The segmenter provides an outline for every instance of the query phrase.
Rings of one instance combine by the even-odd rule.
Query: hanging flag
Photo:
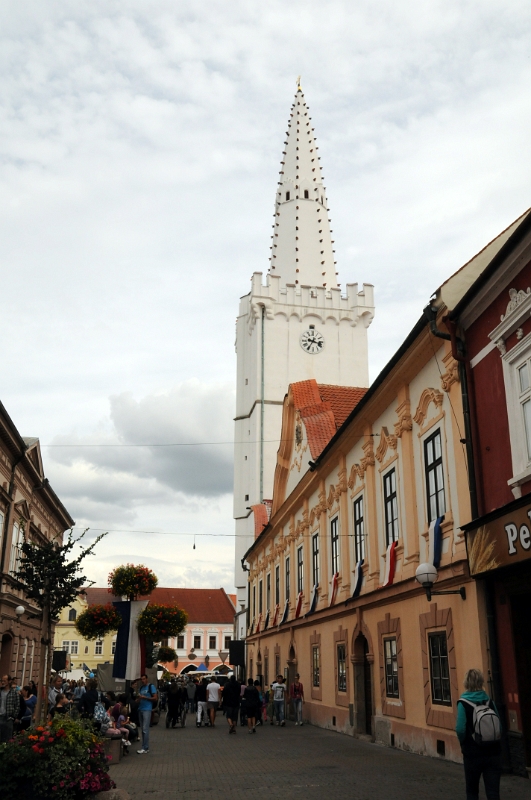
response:
[[[442,545],[442,531],[441,524],[444,520],[444,515],[439,517],[431,522],[429,528],[429,552],[428,563],[432,564],[434,567],[439,568],[441,559]]]
[[[360,559],[357,563],[354,572],[354,582],[353,580],[354,587],[353,591],[352,598],[357,598],[361,591],[363,580],[363,574],[362,567],[364,563],[364,559]]]
[[[262,618],[262,613],[260,613],[259,616],[257,624],[255,633],[258,634],[260,631],[261,622]]]
[[[277,625],[277,621],[279,612],[279,604],[276,604],[274,615],[272,623],[272,627],[274,627]]]
[[[148,604],[147,600],[140,601],[118,601],[113,603],[122,618],[122,622],[117,632],[116,645],[113,666],[113,677],[128,680],[136,680],[142,672],[142,650],[141,639],[138,634],[137,623],[138,617],[141,612]]]
[[[333,606],[335,603],[337,592],[338,590],[339,572],[336,572],[333,577],[332,584],[332,589],[330,602],[329,607]]]
[[[270,613],[268,609],[266,616],[264,624],[264,632],[268,627]]]
[[[287,621],[289,614],[289,599],[286,599],[285,605],[282,617],[280,621],[279,625],[281,625]]]
[[[318,584],[315,584],[313,588],[309,611],[305,615],[306,617],[315,612],[318,599]]]
[[[295,616],[296,620],[300,615],[302,604],[303,596],[303,592],[301,591],[298,596],[297,601]]]
[[[397,542],[395,541],[388,546],[386,556],[386,565],[384,578],[383,587],[389,586],[393,584],[395,572],[396,562],[396,556],[395,552],[397,544]]]

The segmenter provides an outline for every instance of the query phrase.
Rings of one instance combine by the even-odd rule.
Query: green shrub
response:
[[[63,716],[54,720],[51,725],[34,727],[17,735],[10,741],[0,745],[0,794],[3,800],[48,800],[53,797],[59,800],[81,800],[94,792],[112,789],[115,785],[108,774],[108,757],[104,752],[103,741],[95,731],[91,721],[76,720]]]

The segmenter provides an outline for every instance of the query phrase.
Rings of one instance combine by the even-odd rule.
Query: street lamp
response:
[[[16,616],[20,619],[21,616],[25,613],[25,609],[24,606],[20,605],[15,608],[15,612]]]
[[[424,563],[417,567],[415,575],[416,579],[421,586],[426,590],[426,594],[428,601],[431,601],[433,595],[442,595],[459,594],[464,601],[466,598],[466,591],[465,586],[455,590],[446,590],[436,591],[432,589],[433,585],[438,579],[438,573],[436,568],[432,564]]]

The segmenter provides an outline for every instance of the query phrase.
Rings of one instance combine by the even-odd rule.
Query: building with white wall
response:
[[[240,562],[255,538],[255,522],[252,507],[272,499],[277,451],[279,447],[283,404],[290,383],[313,379],[319,384],[368,387],[367,329],[374,316],[373,287],[365,283],[360,291],[357,283],[347,283],[344,293],[338,284],[328,204],[315,137],[303,92],[298,85],[288,124],[275,205],[270,261],[266,276],[257,271],[252,277],[250,293],[241,298],[236,328],[237,390],[235,425],[234,509],[235,525],[235,580],[239,610],[246,605],[247,578]]]

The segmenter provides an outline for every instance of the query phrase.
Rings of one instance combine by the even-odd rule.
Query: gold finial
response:
[[[301,78],[300,74],[297,78],[297,89],[301,91],[302,91],[300,83],[301,83]]]

